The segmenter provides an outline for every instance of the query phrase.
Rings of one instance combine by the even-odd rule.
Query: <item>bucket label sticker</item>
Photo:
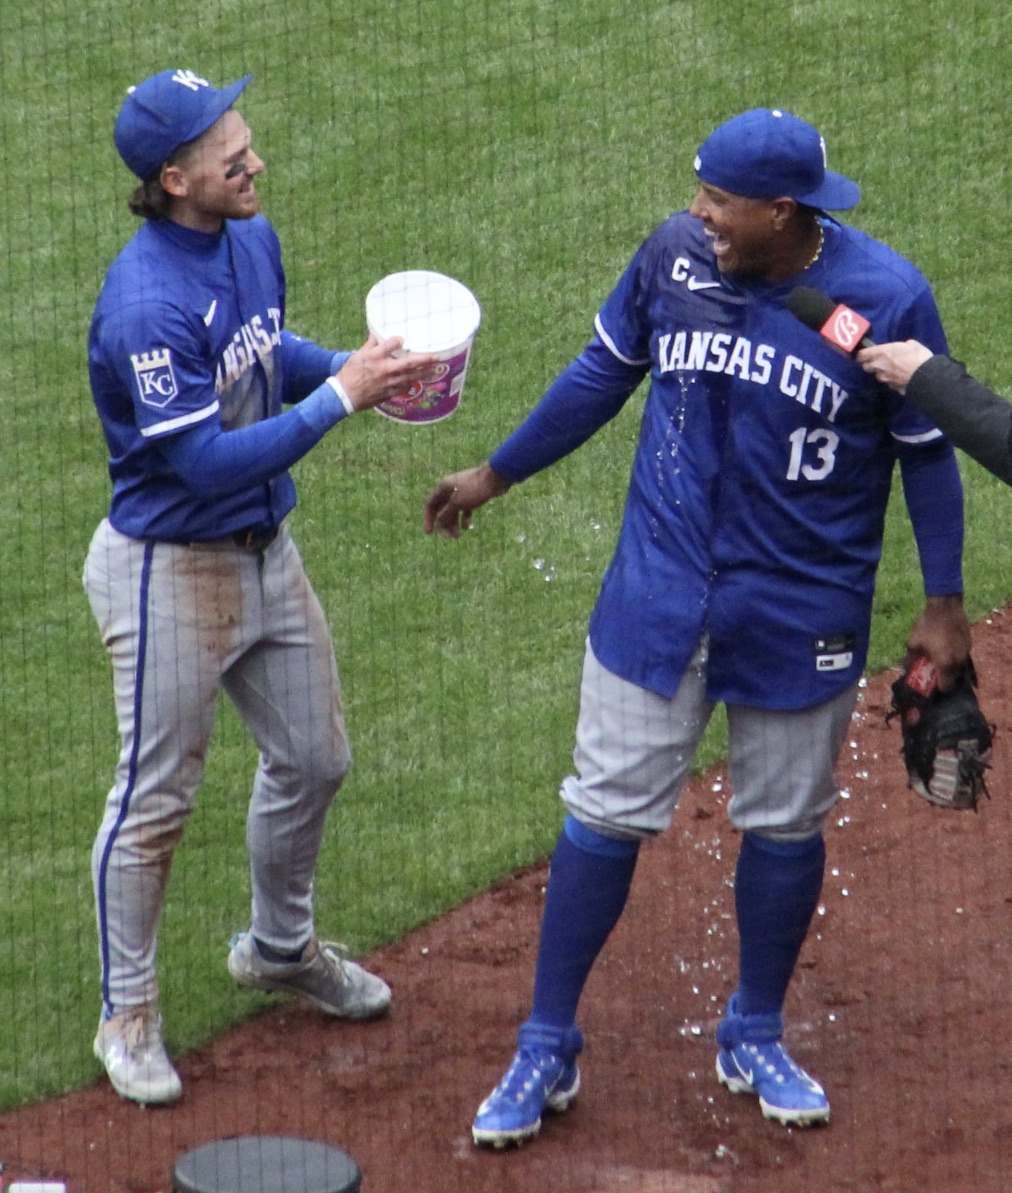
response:
[[[407,393],[387,400],[375,408],[380,412],[391,418],[406,422],[429,423],[446,417],[454,411],[459,403],[470,350],[469,346],[465,351],[436,365],[428,379],[414,382]]]

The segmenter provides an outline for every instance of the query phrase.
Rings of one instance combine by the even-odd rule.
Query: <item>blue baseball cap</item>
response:
[[[827,169],[825,141],[813,126],[786,111],[759,108],[744,112],[721,125],[702,143],[694,163],[697,175],[704,182],[737,195],[761,199],[787,197],[805,205],[824,210],[845,210],[856,206],[861,194],[859,185],[842,175]]]
[[[249,75],[218,91],[206,80],[189,70],[166,70],[149,78],[138,86],[130,88],[115,122],[114,140],[121,157],[132,172],[143,180],[154,173],[180,146],[207,131],[235,102],[253,76]]]

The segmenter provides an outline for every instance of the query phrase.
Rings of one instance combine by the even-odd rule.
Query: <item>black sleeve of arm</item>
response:
[[[1012,485],[1012,405],[968,374],[962,364],[944,355],[935,355],[915,371],[907,387],[907,397],[926,413],[954,444],[1007,484]]]

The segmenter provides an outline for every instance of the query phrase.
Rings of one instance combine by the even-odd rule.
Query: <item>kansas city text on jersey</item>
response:
[[[220,397],[226,385],[237,381],[248,368],[271,353],[281,342],[281,311],[273,307],[268,309],[267,315],[270,326],[265,326],[264,321],[259,314],[255,315],[236,332],[231,341],[224,348],[215,372],[215,389]]]
[[[774,377],[778,356],[776,348],[768,343],[755,345],[746,337],[704,330],[663,333],[657,343],[659,374],[699,372],[721,373],[766,387]],[[820,414],[832,423],[849,396],[847,391],[817,368],[792,353],[783,357],[776,383],[780,392]]]

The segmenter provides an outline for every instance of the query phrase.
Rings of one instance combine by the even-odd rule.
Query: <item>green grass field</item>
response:
[[[364,293],[387,271],[431,267],[462,278],[485,308],[462,409],[448,422],[412,430],[369,415],[342,426],[299,466],[295,533],[335,630],[357,763],[332,821],[317,880],[319,927],[363,954],[548,851],[562,816],[554,791],[569,762],[585,622],[614,542],[640,409],[639,399],[582,451],[479,514],[474,531],[456,545],[421,535],[421,502],[440,473],[481,461],[589,337],[592,315],[643,235],[691,197],[696,146],[721,119],[753,105],[784,106],[820,125],[834,166],[861,181],[866,197],[850,218],[916,260],[935,286],[955,354],[1010,395],[1008,147],[994,115],[1005,110],[1010,61],[1003,9],[987,0],[844,0],[814,3],[507,0],[503,3],[187,0],[159,8],[129,0],[6,0],[0,7],[0,123],[5,177],[0,203],[0,292],[8,327],[0,354],[0,473],[5,521],[0,541],[0,824],[0,1107],[29,1101],[95,1078],[90,1043],[100,1005],[88,858],[116,754],[109,672],[79,581],[87,543],[108,502],[104,452],[87,385],[84,343],[103,270],[136,226],[124,203],[131,183],[112,146],[111,125],[126,86],[166,66],[191,66],[221,85],[251,70],[257,76],[241,105],[268,166],[261,190],[286,250],[290,326],[332,346],[355,347],[364,336]],[[168,1046],[187,1049],[263,1004],[233,987],[223,967],[229,935],[247,923],[249,892],[242,830],[255,751],[230,709],[223,705],[204,786],[175,867],[160,942]],[[972,617],[1005,603],[1012,592],[1010,494],[965,459],[968,517],[966,579]],[[895,662],[921,597],[916,555],[901,506],[890,515],[870,666]],[[707,740],[706,760],[722,750],[719,725]]]

